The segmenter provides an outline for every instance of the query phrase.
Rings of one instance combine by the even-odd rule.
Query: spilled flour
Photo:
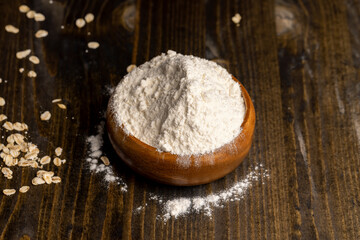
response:
[[[127,186],[120,177],[116,176],[111,165],[106,166],[100,159],[103,155],[102,146],[103,148],[103,143],[104,127],[105,123],[103,120],[97,127],[97,135],[93,135],[88,137],[86,141],[89,147],[88,154],[88,158],[85,160],[88,162],[90,171],[96,173],[104,174],[104,181],[109,184],[110,183],[116,183],[121,185],[121,191],[127,191]]]
[[[227,202],[232,202],[242,200],[245,196],[246,193],[250,190],[252,186],[257,184],[260,180],[265,181],[269,176],[268,172],[261,164],[255,167],[254,170],[249,173],[241,180],[235,183],[230,187],[226,189],[219,192],[204,196],[185,197],[181,197],[169,200],[165,200],[162,196],[158,195],[150,194],[149,200],[156,201],[161,207],[162,213],[157,217],[165,222],[168,221],[171,217],[176,218],[190,214],[195,213],[203,213],[207,216],[211,217],[213,212],[213,208],[220,208],[224,207]],[[137,212],[144,208],[138,207]]]

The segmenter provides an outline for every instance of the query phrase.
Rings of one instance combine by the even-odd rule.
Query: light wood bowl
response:
[[[117,124],[114,113],[110,107],[114,97],[110,99],[107,111],[107,129],[110,140],[117,153],[123,161],[135,171],[144,176],[161,183],[182,186],[188,186],[204,184],[219,179],[232,171],[244,160],[250,149],[252,141],[255,124],[255,112],[252,101],[244,87],[233,77],[240,85],[245,104],[246,110],[241,133],[232,142],[217,149],[212,153],[195,156],[190,156],[186,159],[190,163],[187,167],[177,162],[183,160],[177,155],[166,152],[160,152],[131,135],[126,134],[121,126]]]

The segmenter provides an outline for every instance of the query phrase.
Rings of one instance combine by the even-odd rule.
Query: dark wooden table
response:
[[[46,154],[50,154],[56,146],[62,146],[67,163],[61,167],[46,166],[62,176],[62,184],[34,186],[26,193],[0,197],[0,239],[291,239],[360,239],[360,83],[359,78],[360,56],[360,0],[297,0],[279,1],[267,0],[255,1],[249,0],[165,1],[76,0],[62,1],[40,0],[34,1],[0,0],[0,77],[4,80],[0,85],[0,95],[8,103],[0,110],[12,121],[25,121],[29,126],[29,137]],[[213,60],[224,66],[244,84],[254,102],[257,118],[255,136],[249,156],[236,170],[224,178],[207,185],[185,188],[159,185],[136,175],[119,160],[106,137],[103,149],[115,168],[116,175],[122,178],[129,189],[123,193],[117,184],[104,184],[103,175],[90,172],[86,160],[88,153],[87,136],[96,134],[96,126],[102,121],[109,97],[107,87],[116,85],[126,73],[126,67],[131,64],[140,64],[169,49]],[[223,207],[214,207],[211,219],[203,213],[193,213],[164,222],[160,217],[163,205],[149,199],[152,193],[162,196],[165,200],[183,196],[202,196],[225,189],[244,177],[260,163],[270,176],[262,178],[249,189],[240,201],[225,202]],[[36,169],[13,167],[14,177],[11,181],[0,176],[0,189],[30,185]],[[47,17],[43,23],[29,20],[17,8],[24,3]],[[16,59],[15,52],[29,48],[40,58],[41,63],[35,66],[28,61]],[[95,21],[80,30],[74,25],[75,20],[89,12],[95,13]],[[17,70],[21,67],[35,70],[38,76],[33,80]],[[63,111],[50,101],[61,97],[69,109]],[[34,32],[41,28],[48,30],[49,36],[42,39],[34,38]],[[4,28],[9,23],[21,28],[18,34],[6,33]],[[49,122],[40,121],[39,114],[48,109],[53,115]],[[90,40],[99,41],[99,49],[85,51]],[[239,12],[242,18],[239,28],[232,22],[231,17]],[[133,210],[140,206],[145,206],[139,213]]]

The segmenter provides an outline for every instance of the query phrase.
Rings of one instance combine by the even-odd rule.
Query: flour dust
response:
[[[103,147],[104,139],[103,141],[105,123],[103,120],[97,127],[97,134],[87,137],[86,141],[88,145],[88,156],[86,160],[88,164],[90,171],[97,174],[101,174],[105,177],[103,179],[107,184],[114,183],[121,185],[120,190],[126,193],[127,189],[127,184],[123,180],[123,179],[118,176],[114,173],[113,167],[111,165],[107,166],[99,159],[104,156],[102,148]]]

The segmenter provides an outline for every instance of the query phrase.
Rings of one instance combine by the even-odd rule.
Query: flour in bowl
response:
[[[124,130],[147,144],[156,148],[160,151],[165,151],[182,156],[187,155],[195,155],[213,152],[216,149],[230,142],[240,134],[245,112],[245,107],[239,84],[233,80],[231,75],[222,67],[213,62],[193,56],[179,54],[173,51],[168,52],[156,57],[131,71],[118,85],[112,98],[112,109],[115,113],[118,125],[123,125]]]

